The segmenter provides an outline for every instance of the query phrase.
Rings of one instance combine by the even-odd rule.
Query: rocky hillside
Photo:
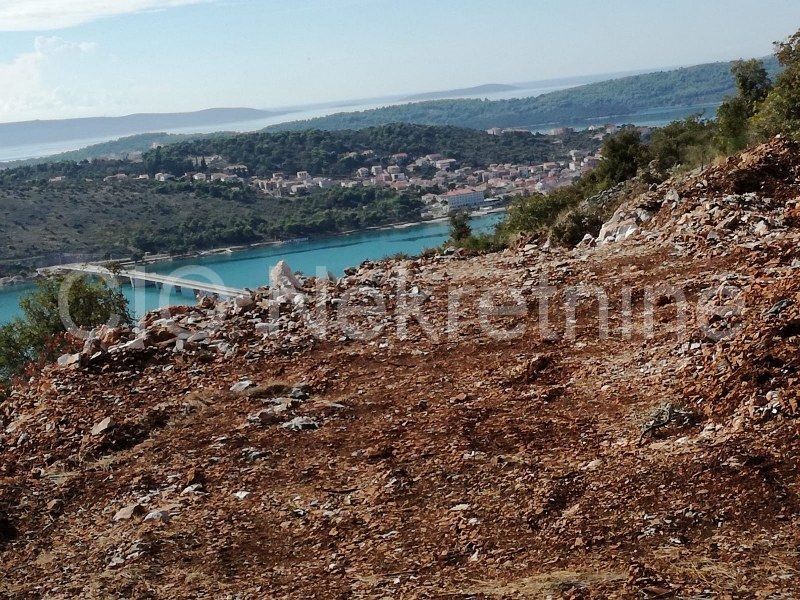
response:
[[[623,204],[598,238],[570,251],[535,244],[483,257],[446,256],[363,265],[335,283],[297,278],[286,268],[274,274],[275,287],[232,302],[212,302],[147,316],[135,329],[98,330],[83,348],[18,385],[0,409],[0,553],[3,565],[0,593],[6,597],[457,598],[658,598],[795,598],[800,544],[798,381],[800,374],[800,147],[778,139],[713,168],[671,181]],[[332,313],[354,297],[373,307],[376,292],[386,298],[386,311],[351,310],[345,327]],[[477,306],[493,297],[496,303],[524,300],[529,310],[479,311]],[[314,287],[328,290],[318,304]],[[321,314],[331,317],[323,335]],[[597,316],[607,302],[608,320]]]

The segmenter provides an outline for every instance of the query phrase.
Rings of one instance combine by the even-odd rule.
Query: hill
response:
[[[539,162],[567,158],[569,149],[596,150],[600,145],[590,132],[569,133],[561,136],[535,135],[523,133],[492,136],[482,132],[454,126],[427,126],[399,123],[356,130],[271,132],[209,137],[171,144],[158,151],[163,164],[178,164],[190,157],[221,155],[228,161],[247,165],[251,173],[264,176],[277,171],[292,173],[302,170],[329,176],[351,175],[358,167],[376,165],[376,157],[386,159],[395,153],[406,153],[413,157],[436,153],[451,157],[477,167],[484,167],[494,163],[519,162]],[[155,160],[155,151],[145,155],[145,160]]]
[[[172,113],[146,113],[115,117],[99,117],[0,123],[0,147],[85,139],[109,136],[124,136],[184,127],[223,125],[228,123],[248,121],[287,113],[265,111],[246,108],[216,108],[192,112]]]
[[[640,111],[661,108],[694,107],[719,104],[726,95],[733,94],[735,89],[730,63],[714,63],[703,65],[621,78],[558,91],[531,98],[488,101],[474,99],[443,100],[405,104],[359,112],[342,113],[310,120],[290,122],[269,127],[271,131],[314,128],[327,130],[354,129],[397,122],[437,125],[454,125],[479,129],[495,127],[524,127],[535,128],[555,124],[577,124],[586,119],[609,118],[615,115],[630,115]],[[777,60],[768,57],[765,62],[771,74],[778,72]]]
[[[362,229],[367,227],[419,220],[421,205],[418,196],[386,190],[367,189],[345,190],[338,188],[309,195],[291,202],[266,196],[246,187],[187,183],[161,184],[155,182],[131,180],[110,182],[94,181],[63,182],[56,184],[32,183],[0,189],[0,201],[6,217],[0,222],[0,274],[11,274],[29,271],[32,267],[71,261],[127,257],[145,252],[182,252]]]
[[[421,192],[412,188],[402,194],[390,189],[334,187],[291,199],[269,197],[244,182],[217,184],[189,181],[159,183],[151,177],[160,170],[180,176],[197,170],[197,157],[221,155],[226,163],[247,165],[250,175],[270,176],[275,172],[307,171],[316,176],[352,177],[358,167],[389,166],[395,153],[407,153],[410,161],[428,154],[441,153],[475,167],[511,162],[541,162],[568,158],[569,149],[581,148],[594,152],[601,143],[586,132],[556,137],[526,134],[495,136],[468,129],[400,124],[362,130],[333,132],[312,131],[211,136],[176,143],[148,152],[138,160],[69,161],[25,166],[0,171],[0,202],[5,218],[0,221],[0,274],[16,273],[32,266],[62,261],[62,254],[99,258],[106,256],[122,257],[143,252],[180,252],[340,232],[419,219]],[[129,177],[121,181],[104,179],[121,173]],[[144,135],[143,142],[158,139]],[[150,176],[149,180],[134,179],[139,176]]]
[[[415,94],[404,99],[411,101],[420,101],[476,95],[512,91],[520,89],[516,86],[504,84],[485,84],[479,86],[442,91]]]
[[[102,329],[61,362],[33,370],[0,407],[0,556],[5,566],[0,591],[5,597],[232,597],[719,598],[796,596],[800,455],[797,448],[800,359],[800,146],[780,139],[702,171],[626,199],[598,245],[565,250],[538,243],[472,258],[455,255],[365,264],[329,286],[318,303],[313,279],[291,282],[284,269],[276,275],[276,290],[261,289],[234,302],[213,302],[147,316],[137,328]]]
[[[64,152],[44,157],[4,162],[0,162],[0,170],[16,168],[16,167],[65,162],[80,162],[86,160],[107,159],[124,160],[133,155],[142,154],[155,146],[168,144],[209,135],[225,135],[224,133],[216,134],[179,134],[157,133],[145,133],[119,138],[115,140],[90,145],[77,150]]]

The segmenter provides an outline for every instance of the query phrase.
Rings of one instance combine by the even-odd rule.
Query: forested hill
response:
[[[319,175],[334,176],[348,176],[360,167],[380,163],[381,159],[397,153],[405,153],[414,158],[428,154],[438,153],[476,167],[488,166],[493,163],[520,162],[544,162],[567,157],[570,149],[593,151],[600,146],[589,132],[577,132],[558,137],[525,133],[509,133],[495,137],[481,131],[449,126],[442,127],[406,124],[392,124],[358,130],[327,131],[315,130],[269,133],[256,133],[198,139],[176,143],[147,153],[144,158],[145,166],[150,172],[167,171],[179,174],[191,169],[191,161],[202,156],[220,155],[229,162],[245,164],[252,175],[269,175],[276,171],[291,173],[303,170]]]
[[[286,123],[269,127],[271,131],[299,130],[313,128],[327,130],[355,129],[397,122],[437,125],[454,125],[479,129],[494,127],[534,127],[557,123],[573,123],[588,119],[630,114],[654,108],[676,108],[720,103],[725,96],[735,93],[734,82],[730,71],[732,63],[720,62],[611,80],[558,91],[531,98],[489,101],[468,99],[432,101],[393,106],[359,112],[343,113],[309,120]],[[769,57],[764,63],[773,76],[779,69],[777,61]]]
[[[230,184],[198,182],[190,178],[172,182],[135,178],[139,175],[165,171],[178,176],[197,170],[198,157],[223,156],[224,163],[247,164],[250,174],[267,176],[279,170],[291,175],[298,171],[337,177],[353,176],[357,168],[392,163],[394,154],[407,153],[410,159],[436,152],[476,167],[497,163],[513,162],[534,163],[566,158],[570,149],[598,150],[600,143],[589,131],[557,136],[509,133],[497,137],[470,129],[399,124],[354,131],[313,131],[245,134],[184,141],[146,153],[142,160],[115,160],[71,161],[23,166],[0,171],[0,202],[5,218],[0,220],[0,276],[22,272],[40,263],[129,256],[147,252],[176,252],[333,233],[418,219],[422,206],[418,189],[401,192],[386,188],[364,187],[348,189],[337,186],[288,199],[266,196],[244,181]],[[104,177],[124,173],[128,178],[104,181]]]

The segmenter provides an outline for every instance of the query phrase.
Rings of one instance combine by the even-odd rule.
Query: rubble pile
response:
[[[133,327],[100,328],[74,353],[17,386],[0,408],[0,595],[7,597],[295,597],[551,597],[556,598],[795,597],[800,526],[798,379],[800,375],[800,240],[796,146],[780,138],[718,166],[674,179],[623,204],[593,244],[569,250],[536,244],[475,258],[453,254],[400,261],[367,262],[340,277],[301,277],[282,263],[271,272],[271,286],[230,301],[212,300],[149,314]],[[493,299],[500,310],[477,310]],[[528,311],[511,310],[522,298]]]

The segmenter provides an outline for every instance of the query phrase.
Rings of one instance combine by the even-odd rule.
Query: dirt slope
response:
[[[369,341],[333,325],[325,340],[312,335],[303,296],[316,282],[284,280],[278,299],[261,290],[250,299],[150,316],[139,331],[103,331],[78,354],[20,384],[2,410],[0,449],[0,592],[8,597],[451,598],[795,598],[800,565],[798,403],[800,319],[800,154],[796,145],[776,140],[716,168],[664,185],[622,206],[597,242],[570,252],[532,246],[476,258],[448,257],[366,265],[333,285],[325,309],[330,313],[347,293],[384,293],[389,315],[361,314],[348,321],[365,329],[383,325],[384,332]],[[488,290],[527,302],[527,314],[479,317],[478,299]],[[597,286],[606,291],[609,335],[602,335],[600,318]],[[410,301],[430,328],[397,315],[401,303]],[[489,322],[505,331],[525,326],[517,336],[488,335]],[[456,290],[461,298],[455,320],[446,318]],[[550,328],[539,326],[545,296]],[[582,293],[571,322],[568,299]],[[278,311],[277,332],[269,333],[269,314]]]

